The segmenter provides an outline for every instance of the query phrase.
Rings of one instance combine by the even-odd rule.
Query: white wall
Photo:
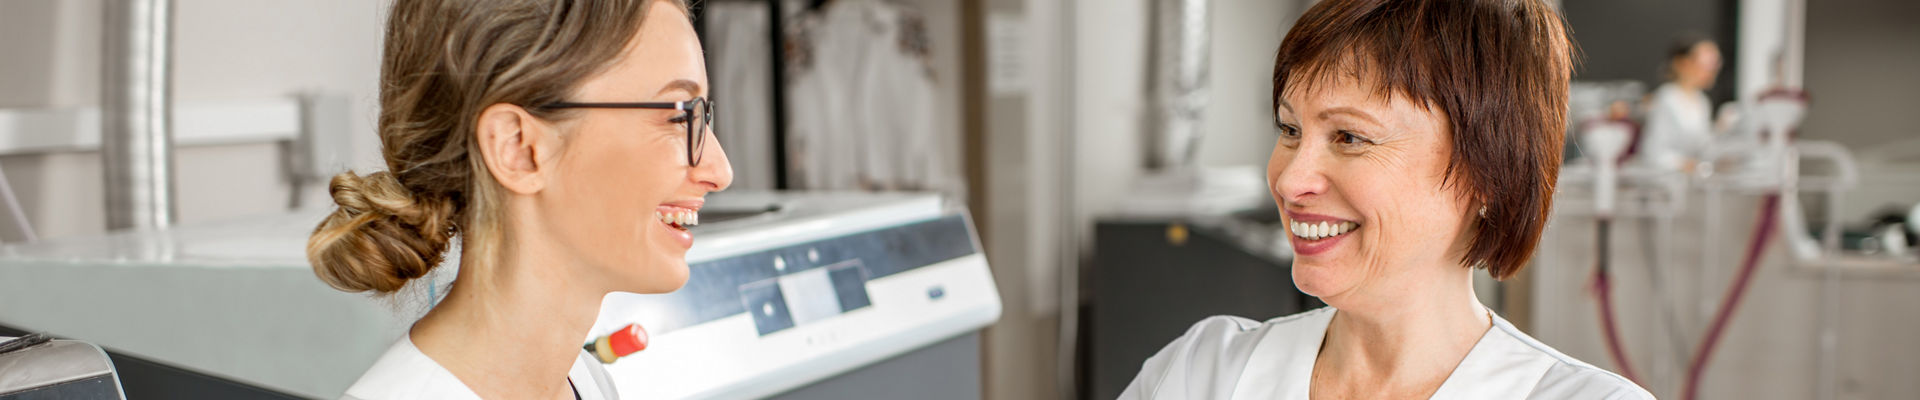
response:
[[[384,1],[266,2],[235,0],[176,1],[174,25],[174,99],[180,103],[244,101],[281,98],[305,91],[334,92],[352,99],[353,164],[363,169],[380,166],[373,126]],[[99,98],[101,0],[14,0],[0,3],[0,53],[9,55],[0,66],[0,107],[17,108],[93,107]],[[175,155],[179,222],[188,223],[278,212],[288,205],[289,185],[281,175],[279,147],[268,143],[177,148]],[[99,157],[93,151],[0,156],[0,165],[19,192],[30,219],[45,238],[104,232],[104,200]],[[18,239],[9,228],[0,238]],[[319,195],[321,187],[311,187],[306,193]]]
[[[1058,175],[1049,150],[1061,135],[1047,128],[1052,120],[1046,111],[1050,96],[1040,88],[1055,86],[1047,70],[1061,60],[1041,50],[1060,36],[1056,19],[1049,18],[1063,4],[1021,0],[993,0],[985,2],[981,43],[989,59],[975,65],[1018,65],[1017,73],[1004,74],[996,85],[992,67],[981,75],[990,81],[969,83],[1003,90],[986,90],[982,133],[984,186],[978,189],[984,196],[984,210],[976,210],[975,217],[986,231],[981,232],[1003,305],[1002,318],[985,332],[985,398],[994,399],[1057,398],[1055,381],[1057,316],[1038,305],[1049,302],[1042,292],[1058,271],[1057,264],[1042,260],[1049,250],[1046,227],[1040,225],[1055,208],[1044,200],[1055,189],[1044,185]],[[992,40],[996,35],[984,30],[995,26],[1022,32],[1028,40]],[[1001,34],[1001,38],[1020,38]]]

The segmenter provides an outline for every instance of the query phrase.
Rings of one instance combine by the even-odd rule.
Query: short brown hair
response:
[[[1401,95],[1425,107],[1436,107],[1448,117],[1453,155],[1446,169],[1446,184],[1458,187],[1461,196],[1485,206],[1484,217],[1476,219],[1463,265],[1486,268],[1498,280],[1514,275],[1524,266],[1538,243],[1548,217],[1561,160],[1570,77],[1576,51],[1563,18],[1543,0],[1325,0],[1310,8],[1285,36],[1276,57],[1273,79],[1274,110],[1280,109],[1285,93],[1323,83],[1330,73],[1369,77],[1379,96]]]

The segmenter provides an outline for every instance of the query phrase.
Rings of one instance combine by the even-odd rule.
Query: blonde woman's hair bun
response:
[[[409,189],[391,173],[384,171],[362,176],[349,172],[336,175],[330,182],[329,191],[338,208],[317,226],[308,243],[307,256],[317,276],[329,285],[341,291],[388,294],[399,290],[410,280],[423,276],[440,263],[456,231],[457,206],[453,200],[442,196],[421,196]]]

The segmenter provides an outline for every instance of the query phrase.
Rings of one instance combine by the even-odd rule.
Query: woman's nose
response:
[[[724,190],[731,185],[733,178],[733,170],[720,142],[712,129],[708,129],[704,134],[708,136],[705,144],[701,149],[701,162],[693,168],[690,178],[710,192],[715,192]]]
[[[1284,155],[1277,152],[1270,162],[1270,169],[1275,168],[1279,169],[1270,182],[1274,195],[1279,196],[1278,200],[1284,203],[1298,203],[1320,194],[1326,193],[1329,183],[1325,174],[1325,156],[1316,151],[1310,146],[1300,146],[1299,149]]]

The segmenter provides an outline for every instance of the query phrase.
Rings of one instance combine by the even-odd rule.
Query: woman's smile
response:
[[[699,201],[681,201],[657,206],[653,216],[665,230],[674,243],[682,249],[689,249],[694,241],[689,228],[699,224],[699,209],[701,205]]]
[[[1356,221],[1323,215],[1288,211],[1285,220],[1289,236],[1289,240],[1294,249],[1295,254],[1301,256],[1312,256],[1322,254],[1334,248],[1353,232],[1362,226]]]

